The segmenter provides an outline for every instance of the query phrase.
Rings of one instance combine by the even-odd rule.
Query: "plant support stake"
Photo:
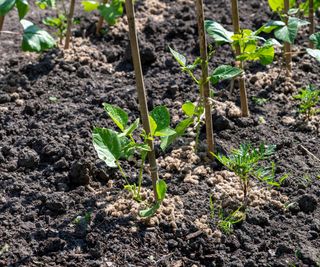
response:
[[[1,34],[1,33],[3,29],[4,20],[5,16],[0,16],[0,36]]]
[[[212,119],[211,106],[211,102],[209,98],[210,94],[210,91],[208,77],[208,62],[207,45],[205,32],[204,25],[204,19],[203,0],[197,0],[196,3],[197,12],[198,26],[199,37],[200,49],[201,65],[202,73],[202,77],[200,81],[200,89],[202,101],[204,102],[205,112],[205,117],[206,133],[208,154],[211,155],[210,152],[214,152],[213,126]]]
[[[285,62],[287,71],[287,75],[291,75],[292,66],[291,65],[292,60],[291,51],[291,44],[287,42],[284,43],[284,44]],[[288,23],[288,13],[290,6],[289,0],[284,0],[284,13],[286,17],[285,22],[287,25]]]
[[[65,43],[64,49],[69,49],[70,40],[71,36],[71,32],[73,16],[74,14],[75,0],[71,0],[70,4],[69,15],[68,13],[67,24],[67,29]]]
[[[309,36],[310,36],[315,33],[315,29],[314,16],[314,0],[309,0],[309,24],[310,22],[309,27]],[[314,48],[314,43],[311,41],[309,41],[309,46],[310,48]]]
[[[139,106],[143,127],[147,135],[151,134],[151,130],[149,118],[149,114],[147,104],[146,95],[143,77],[139,50],[135,22],[134,9],[133,5],[132,0],[126,0],[125,4],[128,21],[129,29],[129,35],[131,48],[132,58],[135,74]],[[158,180],[158,170],[157,165],[154,148],[153,140],[149,140],[148,144],[151,150],[148,154],[148,158],[150,166],[152,182],[155,200],[156,202],[158,199],[156,188],[156,184]]]
[[[103,24],[104,19],[103,16],[100,15],[99,19],[97,23],[96,30],[96,34],[99,35]],[[105,4],[109,1],[107,0],[103,0],[102,3]]]
[[[244,71],[239,78],[240,93],[240,97],[242,116],[245,117],[249,117],[249,113],[247,95],[245,84]],[[240,28],[239,18],[238,5],[238,0],[231,0],[232,12],[232,20],[235,34],[239,34],[241,33]],[[240,45],[236,45],[235,47],[236,51],[236,56],[238,56],[241,54],[241,50]],[[237,66],[239,66],[242,70],[244,67],[243,62],[236,62]]]

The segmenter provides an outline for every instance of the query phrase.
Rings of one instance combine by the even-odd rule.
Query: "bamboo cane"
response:
[[[99,35],[103,24],[104,19],[103,16],[100,15],[99,19],[97,23],[96,30],[96,34]],[[103,0],[102,3],[105,4],[109,1],[107,0]]]
[[[143,127],[148,136],[151,131],[146,96],[146,92],[144,83],[139,50],[135,21],[134,9],[133,5],[132,0],[126,0],[125,3],[128,21],[129,27],[129,35],[132,55],[132,59],[134,67],[136,83],[139,103],[139,106]],[[158,179],[158,171],[153,141],[149,139],[148,143],[151,149],[152,150],[148,153],[148,157],[150,166],[152,182],[155,199],[156,202],[158,199],[156,188],[156,184]]]
[[[208,62],[207,45],[205,32],[204,25],[204,19],[203,0],[197,0],[196,3],[197,12],[198,26],[199,37],[201,62],[202,76],[200,84],[201,88],[200,90],[205,109],[206,132],[207,144],[208,154],[211,155],[210,152],[214,152],[213,125],[212,120],[211,106],[211,102],[209,98],[210,94],[210,86],[208,80]]]
[[[71,34],[72,22],[74,13],[75,1],[76,0],[71,0],[70,5],[69,12],[67,20],[67,29],[65,43],[64,49],[69,49],[70,40]]]
[[[285,58],[285,62],[286,66],[287,74],[289,76],[291,75],[292,65],[291,47],[291,44],[287,42],[285,42],[284,47]],[[289,0],[284,0],[284,12],[286,16],[285,23],[288,24],[288,13],[290,6]]]
[[[309,24],[310,22],[309,27],[309,35],[311,35],[315,33],[315,29],[314,16],[314,0],[309,0]],[[309,46],[310,48],[314,48],[314,46],[313,42],[309,40]]]
[[[239,78],[240,92],[240,97],[242,116],[244,117],[248,117],[249,115],[248,103],[247,94],[245,83],[244,72],[243,73]],[[240,34],[239,12],[238,9],[238,0],[231,0],[232,8],[232,18],[234,30],[235,34]],[[241,52],[240,45],[236,45],[235,50],[236,48],[236,54],[237,56],[241,54]],[[243,62],[237,62],[237,64],[242,70],[244,67]]]
[[[0,16],[0,36],[1,34],[1,30],[2,32],[4,22],[5,16]]]

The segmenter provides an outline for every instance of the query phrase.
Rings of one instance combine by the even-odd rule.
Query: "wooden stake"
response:
[[[309,27],[309,36],[310,36],[315,33],[314,15],[314,0],[309,0],[309,24],[310,22]],[[314,48],[314,44],[313,42],[309,40],[309,46],[310,48]]]
[[[71,36],[71,31],[73,19],[75,3],[75,0],[71,0],[70,5],[69,12],[67,20],[67,29],[65,43],[64,49],[69,49],[70,40]]]
[[[151,131],[149,119],[149,114],[147,104],[146,96],[146,92],[144,83],[139,50],[135,21],[134,9],[133,5],[132,0],[126,0],[125,3],[128,21],[129,27],[129,34],[131,49],[132,59],[134,67],[136,81],[140,112],[143,126],[145,132],[149,135]],[[156,185],[158,178],[158,171],[153,141],[149,139],[148,143],[151,149],[151,150],[148,154],[148,158],[150,166],[152,182],[155,199],[157,202],[158,198],[156,189]]]
[[[244,72],[243,73],[239,78],[240,92],[240,98],[242,115],[243,117],[247,117],[249,116],[249,112],[247,94],[245,83]],[[238,5],[238,0],[231,0],[232,10],[232,18],[234,30],[235,34],[239,34],[241,33],[240,28],[239,16]],[[241,54],[240,46],[236,44],[235,50],[236,48],[236,54],[237,56]],[[243,62],[237,62],[237,66],[241,68],[241,69],[245,69],[244,68]]]
[[[4,22],[5,16],[0,16],[0,36],[1,34],[1,30],[2,32]]]
[[[205,116],[206,132],[208,155],[212,156],[210,152],[214,152],[213,126],[212,119],[211,107],[212,107],[209,97],[210,97],[210,86],[208,81],[208,64],[207,45],[205,32],[204,25],[204,19],[203,0],[197,0],[196,3],[197,12],[198,26],[199,37],[200,49],[200,56],[202,61],[201,65],[202,73],[202,77],[200,83],[201,88],[200,90],[205,109]]]
[[[100,33],[103,23],[104,19],[103,16],[100,15],[99,19],[96,26],[96,34],[99,35],[100,35]],[[102,3],[105,4],[109,1],[107,0],[103,0]]]
[[[284,45],[285,61],[287,72],[287,76],[291,76],[292,64],[291,65],[292,60],[291,51],[291,44],[287,42],[286,41]],[[284,14],[287,16],[285,20],[285,23],[288,24],[288,12],[290,7],[289,0],[284,0]]]

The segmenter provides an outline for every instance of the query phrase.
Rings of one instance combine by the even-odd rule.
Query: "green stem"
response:
[[[197,85],[199,85],[199,82],[192,72],[189,70],[187,70],[187,72]]]
[[[116,164],[119,169],[119,170],[121,174],[125,180],[128,186],[129,184],[127,177],[120,164],[118,160],[116,160]]]
[[[143,176],[143,170],[146,157],[147,156],[142,156],[141,159],[142,161],[139,172],[138,188],[138,196],[140,199],[140,193],[142,184]]]

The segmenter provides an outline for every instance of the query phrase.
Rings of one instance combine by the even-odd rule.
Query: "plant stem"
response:
[[[150,127],[149,114],[147,104],[145,87],[143,77],[139,50],[137,36],[135,21],[134,9],[133,5],[132,0],[126,0],[125,4],[126,8],[127,15],[129,27],[129,33],[131,49],[132,59],[134,67],[138,97],[139,102],[139,106],[143,127],[148,137],[151,132]],[[154,146],[153,140],[148,139],[148,144],[151,151],[147,153],[150,166],[151,175],[154,195],[155,201],[158,201],[158,196],[156,186],[158,179],[158,169],[155,155]]]
[[[248,103],[246,87],[245,85],[244,72],[243,73],[239,78],[240,93],[240,97],[242,116],[244,117],[248,117],[249,115]],[[231,0],[232,8],[232,18],[234,30],[235,34],[240,34],[239,11],[238,13],[238,0]],[[236,51],[236,56],[239,56],[241,53],[240,45],[236,45],[235,47]],[[242,69],[244,69],[243,62],[236,62],[237,67],[238,66]]]
[[[100,35],[100,33],[103,23],[104,20],[103,15],[102,17],[100,14],[99,19],[96,26],[96,34],[99,35]],[[109,0],[102,0],[102,4],[106,4],[108,1]]]
[[[210,89],[208,79],[208,62],[207,45],[205,32],[204,25],[204,19],[203,0],[197,0],[196,5],[197,10],[198,26],[199,37],[200,49],[201,62],[202,76],[200,84],[201,90],[199,91],[203,94],[201,96],[203,100],[205,112],[205,118],[207,145],[207,149],[208,155],[212,156],[210,152],[214,152],[213,126],[211,108],[211,102],[209,99],[210,93]]]
[[[310,22],[309,27],[309,36],[313,34],[314,34],[315,30],[314,15],[314,0],[309,0],[309,24]],[[310,48],[314,48],[314,46],[313,42],[309,40],[309,46]]]
[[[142,161],[139,172],[138,188],[138,197],[140,198],[141,187],[143,178],[143,170],[146,157],[147,156],[142,156],[141,159]]]
[[[287,71],[287,76],[291,76],[291,72],[292,68],[291,64],[292,60],[291,51],[291,44],[287,42],[285,42],[284,45],[285,60]],[[285,18],[285,22],[287,26],[288,24],[288,13],[290,6],[289,0],[284,0],[284,12],[286,17]]]
[[[129,185],[129,183],[127,177],[120,164],[118,160],[116,160],[116,164],[121,174],[125,180],[127,185]]]
[[[71,0],[70,4],[69,15],[68,13],[67,24],[67,29],[65,43],[64,49],[69,49],[70,38],[71,36],[71,32],[73,17],[74,14],[75,0]]]
[[[2,32],[4,22],[5,16],[0,16],[0,36],[1,34],[1,30]]]

